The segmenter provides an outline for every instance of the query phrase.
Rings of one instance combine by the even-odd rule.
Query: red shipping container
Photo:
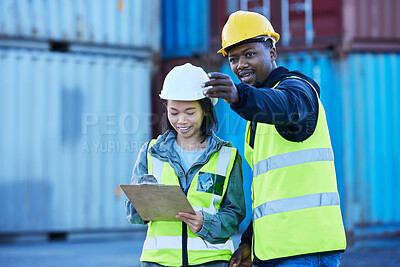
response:
[[[224,18],[218,18],[217,21],[227,21],[229,14],[242,8],[244,2],[244,9],[261,13],[265,4],[269,5],[270,20],[276,31],[281,35],[281,39],[277,44],[281,52],[289,51],[334,49],[343,52],[392,52],[400,51],[400,1],[396,0],[302,0],[262,0],[232,1],[226,0],[226,6],[230,5],[230,10],[226,10],[225,14],[217,13]],[[312,17],[310,25],[306,25],[307,3],[311,3],[311,11],[308,15]],[[312,42],[307,45],[306,28],[312,32]],[[285,9],[285,3],[287,3],[287,9]],[[288,10],[286,13],[281,10]]]

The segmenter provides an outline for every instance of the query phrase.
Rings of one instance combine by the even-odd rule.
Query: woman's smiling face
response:
[[[204,113],[198,101],[185,101],[167,100],[167,111],[168,119],[170,123],[177,133],[177,137],[183,141],[188,142],[200,142],[202,137],[200,129],[204,118]]]

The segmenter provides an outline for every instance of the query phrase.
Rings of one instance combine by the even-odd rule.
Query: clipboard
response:
[[[186,212],[195,214],[193,208],[187,199],[185,195],[179,186],[169,185],[147,184],[134,185],[122,184],[120,186],[140,216],[144,221],[182,221],[174,216],[179,212]]]

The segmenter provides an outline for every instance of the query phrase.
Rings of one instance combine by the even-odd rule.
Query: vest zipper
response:
[[[184,267],[188,267],[188,258],[187,241],[188,236],[187,235],[187,226],[185,222],[182,222],[182,266]]]
[[[187,267],[189,266],[188,261],[188,249],[187,247],[188,243],[188,239],[187,224],[184,222],[182,222],[182,265],[183,267]],[[183,187],[181,183],[179,177],[178,179],[179,183],[181,188],[182,188],[185,195],[187,196],[190,185],[187,185],[187,189],[183,189]],[[185,175],[186,181],[187,179],[187,175],[192,167],[186,172],[184,171],[182,166],[179,162],[173,161],[173,163],[175,163],[179,165],[183,171],[183,172]],[[207,163],[210,157],[209,155],[204,163],[202,162],[195,165],[203,165]]]
[[[189,266],[188,261],[188,247],[187,249],[188,241],[188,235],[187,226],[185,222],[182,222],[182,265],[183,267],[187,267]],[[205,162],[203,162],[199,163],[193,166],[186,172],[183,169],[182,165],[178,162],[173,161],[176,163],[182,168],[184,174],[187,182],[187,174],[190,173],[190,169],[198,165],[205,165],[208,161],[210,157],[211,156],[208,156]],[[186,189],[183,190],[184,194],[187,196],[189,188],[191,184],[189,184]],[[183,188],[181,183],[180,185],[181,187],[182,188]],[[180,183],[180,180],[178,178],[179,182]]]
[[[188,241],[187,224],[184,222],[182,222],[182,266],[184,267],[188,267],[188,249],[187,244],[188,246]],[[185,188],[184,193],[187,197],[188,191],[188,189],[186,189]],[[187,173],[185,173],[185,176],[187,180]]]
[[[187,244],[188,238],[187,227],[186,223],[182,221],[182,266],[184,267],[188,267],[188,253]],[[179,178],[178,177],[178,181],[179,183],[181,188],[182,188],[185,195],[186,197],[189,189],[183,189],[183,187]],[[184,170],[182,166],[179,162],[173,161],[172,162],[179,165],[185,175],[186,181],[187,179],[187,174]]]
[[[255,122],[251,121],[250,124],[250,135],[249,146],[252,148],[254,148],[255,134],[256,134],[257,122]]]

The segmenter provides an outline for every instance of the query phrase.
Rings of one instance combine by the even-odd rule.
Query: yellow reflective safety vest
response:
[[[252,168],[253,178],[252,189],[253,211],[252,217],[253,225],[253,255],[263,261],[273,259],[328,251],[345,250],[346,246],[346,238],[341,215],[332,148],[324,109],[318,97],[319,109],[317,123],[314,133],[307,139],[302,142],[296,142],[288,141],[279,134],[274,125],[270,124],[258,123],[254,139],[254,149],[249,146],[250,134],[250,122],[247,123],[245,149],[245,157]],[[305,81],[316,91],[314,87],[307,81],[303,79]],[[303,78],[292,76],[288,78]]]
[[[148,225],[147,235],[144,244],[140,261],[149,262],[154,262],[166,266],[184,266],[183,251],[187,251],[187,263],[190,265],[196,265],[212,261],[223,260],[228,262],[234,249],[233,243],[231,239],[224,243],[218,244],[212,244],[208,242],[192,232],[190,228],[180,221],[151,221]],[[193,207],[195,211],[204,211],[212,214],[216,214],[220,208],[220,204],[228,186],[229,179],[234,163],[237,151],[235,148],[223,146],[220,150],[212,155],[207,163],[203,165],[197,174],[195,175],[187,193],[187,198]],[[179,185],[179,179],[171,166],[168,162],[164,162],[150,155],[149,150],[156,140],[152,140],[149,145],[147,156],[148,172],[156,177],[159,184],[172,185]],[[202,180],[205,176],[211,185],[206,192],[198,190],[198,186],[199,176]],[[187,228],[182,230],[183,225]]]

